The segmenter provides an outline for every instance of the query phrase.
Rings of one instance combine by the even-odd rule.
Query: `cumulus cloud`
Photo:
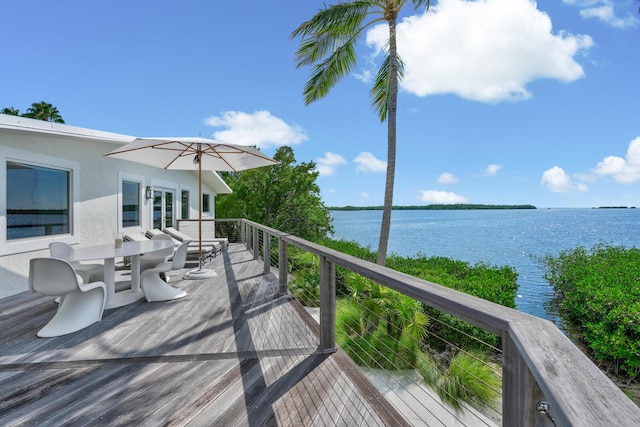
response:
[[[218,116],[213,116],[204,120],[206,124],[213,127],[224,127],[228,129],[214,132],[212,136],[219,141],[241,145],[254,145],[260,148],[277,147],[285,145],[296,145],[308,139],[306,133],[298,125],[291,125],[267,111],[257,111],[252,114],[238,111],[227,111]]]
[[[336,168],[341,165],[348,163],[341,155],[330,152],[326,152],[324,157],[316,159],[317,169],[321,176],[329,176],[334,174]]]
[[[363,203],[367,201],[369,198],[370,197],[368,193],[364,192],[362,192],[358,200],[359,203]]]
[[[627,28],[637,26],[640,22],[640,20],[628,11],[623,13],[618,14],[616,10],[616,6],[614,2],[610,0],[564,0],[565,3],[571,4],[579,7],[580,9],[579,13],[581,17],[598,19],[604,23],[616,28]],[[629,6],[625,4],[624,7]]]
[[[494,164],[489,164],[485,170],[485,175],[488,176],[494,176],[502,169],[502,165]]]
[[[452,184],[458,182],[458,178],[454,175],[450,173],[446,172],[441,174],[440,174],[437,179],[438,183],[443,184]]]
[[[612,176],[617,182],[624,183],[632,183],[640,180],[640,137],[636,137],[629,145],[625,158],[614,156],[608,156],[598,163],[594,173],[599,176]]]
[[[358,166],[356,167],[356,171],[370,173],[385,172],[387,164],[386,162],[378,159],[372,154],[368,152],[362,152],[353,160]]]
[[[555,166],[544,172],[542,176],[541,185],[546,185],[549,191],[554,192],[567,192],[572,190],[577,187],[573,183],[571,178],[561,167]]]
[[[431,190],[422,190],[419,199],[420,201],[435,204],[449,204],[462,203],[466,202],[466,198],[451,192]]]
[[[574,190],[583,191],[588,191],[587,182],[594,182],[603,177],[611,177],[616,181],[623,184],[628,184],[640,181],[640,135],[630,142],[625,157],[613,156],[608,156],[598,163],[596,168],[587,173],[576,174],[569,176],[563,169],[558,166],[554,166],[543,173],[541,185],[546,185],[550,192],[565,192]]]
[[[436,94],[455,94],[463,98],[484,102],[528,99],[531,95],[526,87],[530,82],[542,78],[571,82],[584,77],[584,71],[574,57],[587,52],[594,42],[588,35],[574,35],[561,31],[553,33],[551,20],[547,14],[536,9],[536,3],[530,0],[478,0],[473,2],[461,0],[441,0],[426,13],[405,18],[397,26],[398,50],[405,63],[405,73],[401,85],[403,90],[421,97]],[[389,31],[384,25],[373,27],[367,34],[366,41],[379,52],[384,51]]]

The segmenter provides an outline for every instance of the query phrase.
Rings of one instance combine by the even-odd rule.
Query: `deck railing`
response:
[[[292,246],[317,256],[319,267],[319,294],[320,351],[330,352],[336,350],[336,265],[421,302],[426,305],[468,322],[501,338],[502,407],[501,422],[503,426],[621,426],[640,425],[640,409],[551,322],[402,273],[331,249],[244,219],[217,219],[205,222],[205,236],[228,237],[231,242],[243,242],[256,259],[264,259],[264,271],[278,273],[281,293],[286,293],[288,284],[288,247]],[[193,222],[182,220],[179,225],[183,230],[194,226]]]

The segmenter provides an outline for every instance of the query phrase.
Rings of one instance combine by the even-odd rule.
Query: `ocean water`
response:
[[[406,256],[421,254],[428,256],[443,256],[472,263],[481,262],[499,266],[508,265],[517,270],[519,287],[516,303],[518,310],[561,324],[560,320],[549,303],[553,296],[553,289],[543,277],[544,271],[537,259],[548,254],[556,255],[563,250],[583,246],[588,248],[599,243],[632,247],[640,247],[640,209],[537,209],[533,210],[489,210],[393,211],[388,252]],[[382,211],[331,211],[335,233],[332,238],[355,241],[372,249],[377,250]]]

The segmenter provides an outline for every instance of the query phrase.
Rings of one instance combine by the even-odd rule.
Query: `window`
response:
[[[210,200],[210,195],[208,194],[203,194],[202,197],[202,212],[209,212],[211,211]]]
[[[122,228],[128,227],[139,226],[141,225],[141,182],[122,180]]]
[[[54,235],[67,234],[71,232],[71,174],[70,170],[35,165],[20,161],[6,160],[6,241],[12,240]]]
[[[182,190],[181,193],[181,218],[184,219],[189,219],[190,215],[189,214],[190,210],[189,203],[189,191],[187,190]]]

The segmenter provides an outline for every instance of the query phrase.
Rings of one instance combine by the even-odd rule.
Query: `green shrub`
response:
[[[291,272],[291,276],[288,283],[289,290],[294,297],[300,301],[303,305],[311,307],[319,307],[319,278],[318,257],[308,252],[292,247],[289,252],[289,263]]]
[[[598,244],[589,249],[582,247],[563,251],[557,256],[548,255],[541,260],[547,271],[544,276],[554,288],[562,316],[579,334],[578,339],[582,340],[591,351],[594,360],[616,375],[623,375],[636,380],[640,375],[640,249]]]

